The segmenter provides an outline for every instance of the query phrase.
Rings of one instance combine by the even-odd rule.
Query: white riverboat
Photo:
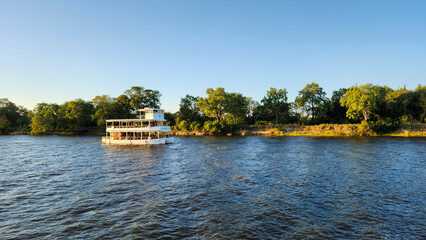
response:
[[[143,109],[139,109],[139,119],[116,119],[106,120],[106,136],[102,137],[102,143],[109,144],[136,145],[163,144],[172,142],[170,135],[170,126],[165,126],[163,125],[165,121],[163,109],[149,108],[145,108]]]

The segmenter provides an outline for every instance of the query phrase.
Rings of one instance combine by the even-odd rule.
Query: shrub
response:
[[[211,133],[211,134],[216,133],[217,133],[221,132],[222,128],[221,125],[218,120],[213,120],[215,121],[206,121],[204,124],[204,130],[205,130]]]
[[[271,125],[271,123],[267,121],[256,121],[254,125],[257,126],[264,126]]]
[[[184,120],[180,120],[182,121],[178,121],[176,125],[176,126],[178,130],[187,131],[189,129],[189,125],[188,121]]]
[[[190,124],[189,128],[193,131],[199,130],[201,127],[200,123],[196,122],[198,121],[194,121]]]
[[[390,133],[396,131],[400,125],[400,122],[396,120],[393,120],[388,118],[386,119],[380,119],[374,122],[370,122],[369,125],[370,129],[376,133],[383,134]]]

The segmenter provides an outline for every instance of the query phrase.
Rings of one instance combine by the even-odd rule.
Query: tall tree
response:
[[[105,127],[106,121],[107,119],[116,118],[114,111],[115,111],[114,101],[110,96],[106,95],[101,95],[103,96],[96,96],[92,101],[95,107],[94,114],[92,114],[92,118],[95,122],[96,120],[97,125],[101,127]]]
[[[33,111],[29,113],[31,120],[31,135],[37,135],[55,132],[57,130],[58,118],[58,113],[59,105],[56,104],[40,103],[36,105]]]
[[[386,117],[387,107],[386,99],[386,95],[392,90],[390,88],[372,85],[373,84],[366,84],[358,87],[357,85],[353,86],[345,93],[345,97],[341,98],[340,102],[342,106],[348,107],[346,114],[348,118],[353,119],[358,119],[362,116],[364,121],[368,121],[371,117]]]
[[[81,99],[77,99],[73,101],[66,102],[59,107],[58,112],[59,122],[58,124],[61,131],[81,131],[85,130],[92,125],[92,121],[91,116],[94,112],[94,107],[91,102],[87,102]]]
[[[206,116],[214,118],[219,121],[222,121],[226,112],[227,97],[227,93],[225,92],[224,88],[218,88],[215,90],[211,89],[213,88],[208,88],[206,92],[208,96],[205,98],[200,97],[197,104],[196,105]]]
[[[227,125],[231,127],[232,130],[236,127],[240,127],[244,122],[246,118],[249,113],[249,104],[251,99],[246,97],[239,93],[228,93],[227,95],[225,109],[225,115],[224,119],[225,119]]]
[[[159,108],[161,104],[160,103],[160,98],[161,94],[156,90],[144,89],[143,87],[139,86],[134,86],[127,90],[123,93],[128,97],[130,106],[134,112],[139,109],[142,109],[146,107]]]
[[[336,123],[340,124],[348,122],[347,121],[346,115],[347,109],[347,107],[341,105],[340,103],[340,99],[342,99],[345,95],[345,94],[348,89],[344,88],[340,88],[339,90],[333,91],[333,92],[330,103],[330,110],[327,114],[327,118],[328,118],[330,123]]]
[[[313,82],[314,83],[308,84],[306,85],[304,89],[301,90],[296,98],[295,103],[300,107],[304,107],[309,115],[314,119],[318,111],[326,98],[326,94],[323,90],[318,84]]]
[[[6,98],[1,98],[0,101],[0,116],[3,116],[9,123],[13,125],[16,124],[20,117],[21,117],[19,107],[14,104],[14,103],[10,101]]]
[[[287,91],[284,87],[284,89],[280,89],[272,88],[272,86],[268,92],[267,90],[267,94],[261,101],[263,105],[266,110],[270,115],[274,116],[275,122],[278,123],[280,119],[280,118],[289,116],[289,103],[286,101],[288,100],[287,95]]]
[[[197,104],[199,97],[195,97],[187,94],[185,97],[181,98],[180,107],[178,112],[177,115],[180,120],[186,120],[191,122],[196,121],[200,122],[202,118],[201,113],[200,115],[200,110],[197,106]]]

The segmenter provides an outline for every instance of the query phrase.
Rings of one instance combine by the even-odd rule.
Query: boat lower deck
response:
[[[173,139],[169,137],[167,138],[157,138],[147,139],[137,140],[119,139],[115,139],[103,137],[102,139],[102,143],[107,144],[127,145],[148,145],[163,144],[170,143],[174,140]]]

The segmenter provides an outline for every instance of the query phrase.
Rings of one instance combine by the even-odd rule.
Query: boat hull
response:
[[[102,143],[106,144],[123,145],[152,145],[163,144],[172,143],[174,139],[170,138],[150,139],[151,140],[144,139],[146,140],[116,140],[104,138],[102,139]]]

